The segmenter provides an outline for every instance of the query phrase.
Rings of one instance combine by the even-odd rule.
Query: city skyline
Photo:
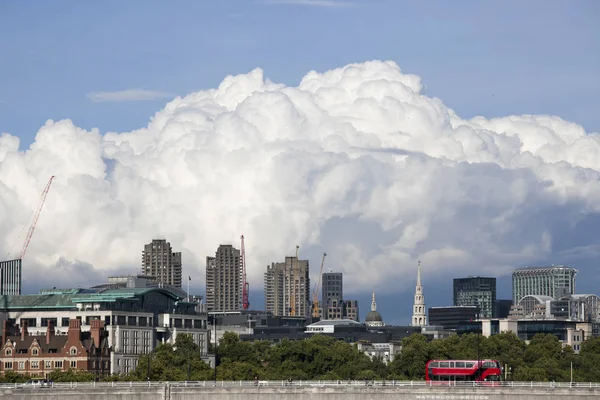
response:
[[[55,176],[22,266],[22,292],[55,285],[77,286],[125,271],[139,271],[139,246],[151,237],[166,236],[184,260],[192,289],[201,292],[204,261],[222,243],[237,243],[241,234],[246,235],[248,276],[253,305],[261,304],[263,266],[291,254],[299,244],[303,258],[317,264],[323,252],[329,253],[327,264],[344,273],[344,291],[366,306],[371,292],[377,291],[378,309],[387,320],[395,304],[413,304],[413,266],[421,259],[428,305],[445,304],[452,290],[444,285],[452,276],[497,275],[499,297],[507,297],[511,270],[525,265],[570,265],[589,279],[579,281],[578,291],[591,292],[600,284],[596,269],[600,251],[600,145],[598,108],[600,84],[600,29],[594,18],[599,10],[596,2],[579,2],[565,7],[562,2],[440,3],[433,7],[384,1],[360,2],[354,7],[333,7],[317,2],[267,4],[237,0],[229,2],[184,2],[179,6],[133,0],[124,4],[101,5],[65,1],[32,9],[16,3],[0,6],[0,34],[14,39],[0,45],[6,60],[0,69],[0,253],[21,247],[28,220],[49,177]],[[397,318],[406,321],[411,315],[409,309]]]

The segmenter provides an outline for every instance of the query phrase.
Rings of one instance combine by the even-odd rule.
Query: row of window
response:
[[[52,369],[50,368],[59,369],[63,369],[63,361],[59,360],[53,361],[47,360],[43,362],[43,364],[45,369]],[[4,364],[4,369],[7,370],[13,369],[13,365],[17,366],[19,370],[25,370],[25,361],[14,362],[10,361],[6,361]],[[40,361],[35,361],[30,361],[29,369],[40,369]],[[69,362],[70,368],[77,368],[77,361],[73,360]]]
[[[31,349],[31,355],[35,356],[39,355],[39,348],[35,347]],[[73,347],[70,348],[69,353],[71,355],[77,355],[77,348],[73,346]],[[10,348],[6,349],[5,354],[7,356],[12,356],[13,354],[13,349]],[[19,354],[26,354],[26,349],[19,349]],[[20,351],[24,350],[24,352]]]

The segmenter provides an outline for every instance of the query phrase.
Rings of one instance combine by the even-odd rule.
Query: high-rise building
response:
[[[544,296],[548,296],[557,300],[563,297],[575,294],[575,277],[578,271],[572,268],[562,265],[547,267],[529,267],[517,269],[512,273],[512,283],[513,305],[518,304],[522,298],[529,295]]]
[[[344,307],[343,316],[346,320],[347,319],[353,320],[358,322],[360,321],[359,312],[359,307],[358,300],[344,300],[343,303]]]
[[[430,307],[428,311],[429,322],[431,326],[441,326],[445,329],[457,329],[461,322],[477,320],[477,315],[479,311],[478,307],[474,306],[446,306],[444,307]]]
[[[455,278],[453,281],[453,300],[454,306],[474,306],[478,308],[479,319],[485,319],[496,318],[497,314],[496,289],[496,278],[490,277],[477,277],[470,276],[466,278]]]
[[[499,318],[506,318],[509,316],[511,307],[512,305],[512,300],[510,299],[498,299],[497,302],[497,307],[496,305],[497,312],[496,317]]]
[[[342,319],[344,314],[343,299],[343,276],[341,272],[327,272],[322,274],[322,299],[321,303],[322,313],[322,319]]]
[[[309,260],[299,260],[295,257],[286,257],[284,263],[273,263],[267,267],[264,278],[265,308],[267,312],[271,312],[275,316],[297,316],[308,317],[311,312],[309,266]]]
[[[240,310],[242,298],[242,270],[240,254],[240,250],[236,249],[231,245],[220,245],[217,250],[215,257],[206,257],[206,303],[208,311],[236,311]]]
[[[22,273],[22,266],[21,259],[4,261],[0,262],[0,295],[21,295]]]
[[[421,282],[421,264],[419,260],[418,264],[417,279],[415,291],[414,302],[413,307],[412,326],[426,326],[427,324],[426,311],[424,298],[423,289]]]
[[[163,239],[153,239],[151,243],[145,245],[142,254],[142,274],[155,277],[157,281],[166,284],[179,288],[182,288],[182,261],[181,252],[173,252],[170,243]]]

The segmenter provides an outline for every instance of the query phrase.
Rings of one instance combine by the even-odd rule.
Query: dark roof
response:
[[[379,322],[383,321],[382,317],[380,313],[376,311],[370,311],[367,315],[365,319],[365,322]]]
[[[59,351],[63,349],[68,339],[68,335],[53,335],[50,339],[50,343],[46,345],[46,336],[42,335],[30,336],[31,335],[25,336],[21,341],[21,336],[14,335],[12,336],[8,336],[6,341],[4,341],[4,345],[8,339],[15,345],[15,350],[24,349],[29,349],[36,339],[41,349],[43,354],[48,354],[50,349],[55,349]]]

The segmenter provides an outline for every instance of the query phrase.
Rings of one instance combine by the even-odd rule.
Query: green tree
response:
[[[137,368],[126,379],[139,380],[146,380],[149,376],[150,380],[174,381],[195,380],[207,380],[211,379],[213,370],[202,360],[200,350],[197,344],[194,343],[190,335],[182,334],[178,334],[174,345],[168,344],[160,344],[151,354],[140,356]]]
[[[600,338],[596,337],[597,338],[589,338],[582,343],[579,355],[578,365],[574,365],[574,367],[579,367],[576,373],[577,380],[580,380],[590,382],[600,382]]]
[[[430,359],[431,349],[425,336],[421,334],[414,334],[402,340],[402,353],[396,356],[389,366],[390,372],[395,379],[400,379],[405,377],[412,380],[424,379],[426,363]]]
[[[82,371],[70,369],[66,371],[57,370],[53,370],[48,376],[48,380],[49,379],[55,382],[88,382],[93,381],[97,376],[91,372],[86,371]]]

